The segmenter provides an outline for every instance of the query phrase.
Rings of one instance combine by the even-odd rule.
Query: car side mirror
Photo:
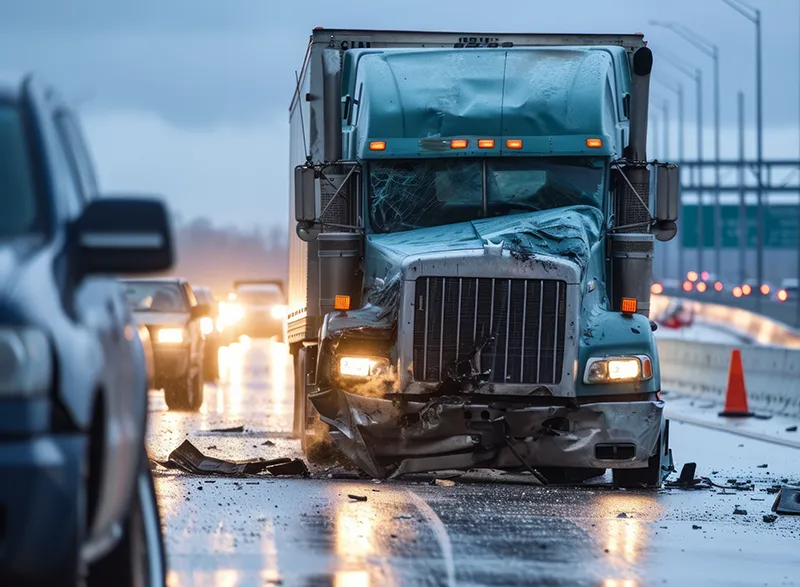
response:
[[[210,305],[206,304],[199,304],[191,308],[191,315],[193,319],[197,319],[211,316],[212,309]]]
[[[72,239],[78,255],[77,265],[81,275],[104,274],[123,275],[165,271],[171,268],[174,262],[174,250],[171,226],[167,209],[163,202],[157,199],[133,198],[100,198],[89,203],[72,227]]]
[[[653,233],[658,241],[666,242],[674,238],[677,233],[677,221],[679,216],[680,194],[680,179],[678,166],[672,163],[663,163],[655,162],[652,168],[655,207]]]

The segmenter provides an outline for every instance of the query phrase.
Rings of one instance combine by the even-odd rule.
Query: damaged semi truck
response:
[[[434,470],[482,468],[526,470],[551,481],[586,479],[611,468],[619,486],[659,486],[670,462],[668,422],[664,419],[657,351],[648,314],[654,242],[675,236],[679,191],[677,166],[646,159],[649,80],[654,58],[641,35],[468,34],[425,32],[314,29],[291,103],[291,213],[297,229],[290,246],[288,338],[295,363],[295,431],[306,449],[324,433],[361,469],[376,478]]]

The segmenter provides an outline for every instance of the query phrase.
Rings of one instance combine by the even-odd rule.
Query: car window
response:
[[[184,290],[177,282],[139,281],[125,281],[124,285],[126,298],[131,308],[135,311],[170,312],[187,312],[189,308]]]
[[[0,239],[9,238],[43,231],[44,214],[41,197],[36,188],[28,143],[26,137],[22,113],[15,104],[0,102],[0,201],[2,208],[0,215]]]
[[[55,116],[55,123],[61,140],[68,157],[71,169],[82,196],[84,200],[93,199],[97,194],[98,190],[92,162],[81,131],[75,119],[69,114],[62,112]]]

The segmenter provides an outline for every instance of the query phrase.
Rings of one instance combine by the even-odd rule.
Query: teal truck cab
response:
[[[610,468],[619,486],[658,486],[670,464],[668,422],[664,419],[657,351],[648,314],[654,240],[669,240],[677,233],[678,167],[645,159],[651,54],[641,35],[462,34],[450,33],[314,29],[291,105],[291,210],[297,228],[290,247],[288,338],[295,361],[295,432],[305,448],[326,433],[360,468],[378,479],[423,471],[476,468],[523,469],[551,481],[590,478]]]

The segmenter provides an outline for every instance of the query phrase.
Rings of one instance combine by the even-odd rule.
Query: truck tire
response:
[[[203,400],[203,387],[202,378],[199,374],[191,379],[188,374],[166,383],[164,391],[165,395],[165,402],[170,410],[181,411],[197,411],[202,406]]]
[[[623,488],[658,488],[662,486],[663,468],[672,468],[672,457],[669,445],[669,421],[667,420],[663,431],[659,436],[657,453],[649,458],[647,467],[636,469],[616,469],[612,470],[613,486]]]
[[[112,550],[90,568],[86,587],[105,587],[109,586],[132,587],[164,587],[166,583],[166,557],[161,528],[161,524],[156,495],[147,457],[145,452],[136,482],[136,487],[127,518],[124,522],[122,537]]]
[[[316,416],[316,411],[307,396],[305,385],[305,374],[307,373],[306,360],[308,353],[307,348],[300,348],[295,359],[295,412],[293,430],[295,438],[299,438],[301,442],[301,450],[305,456],[308,452],[308,448],[323,437],[321,429],[327,428]]]

